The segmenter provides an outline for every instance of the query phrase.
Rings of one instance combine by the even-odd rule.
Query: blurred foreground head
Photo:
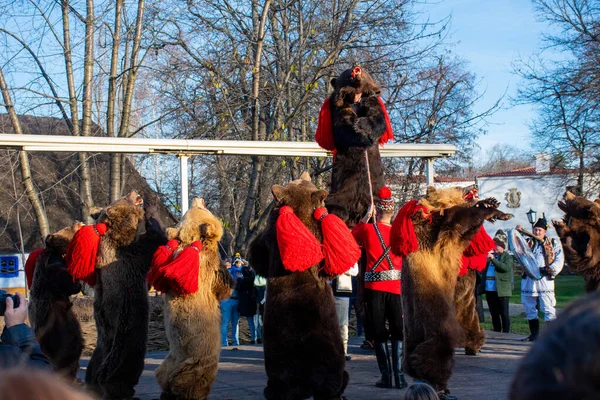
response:
[[[556,320],[549,323],[522,361],[513,379],[510,396],[511,400],[559,399],[563,400],[588,399],[600,399],[600,292],[593,292],[569,305]]]
[[[56,400],[94,400],[84,393],[74,389],[64,382],[58,376],[45,372],[40,372],[29,369],[13,369],[11,370],[4,370],[0,376],[0,398],[3,400],[26,400],[33,399]]]

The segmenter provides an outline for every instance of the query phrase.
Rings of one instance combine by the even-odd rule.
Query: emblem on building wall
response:
[[[505,195],[508,204],[507,207],[510,208],[520,208],[521,192],[516,188],[511,188]]]

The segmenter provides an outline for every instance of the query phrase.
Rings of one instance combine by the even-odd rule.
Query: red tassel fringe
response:
[[[335,151],[336,149],[333,134],[333,125],[330,106],[330,98],[327,98],[324,102],[319,113],[317,130],[315,136],[316,141],[324,150]],[[386,130],[380,138],[378,142],[381,146],[389,141],[393,141],[394,137],[390,119],[383,101],[379,96],[378,100],[381,106],[385,118],[386,126]]]
[[[45,250],[42,248],[31,251],[27,259],[24,267],[26,276],[27,284],[28,289],[31,289],[37,260],[41,254]]]
[[[162,291],[169,288],[165,287],[165,283],[161,281],[160,268],[164,265],[172,261],[174,252],[176,251],[179,245],[179,241],[175,240],[170,240],[167,244],[158,248],[153,255],[151,267],[147,277],[147,282],[157,290]]]
[[[496,247],[492,238],[488,235],[483,226],[481,226],[480,229],[472,239],[467,249],[463,252],[461,268],[459,272],[459,276],[465,275],[470,270],[482,271],[487,266],[487,254]]]
[[[321,226],[323,234],[323,249],[325,256],[325,268],[326,273],[333,276],[342,274],[348,271],[359,259],[361,255],[360,249],[350,230],[347,226],[340,218],[333,214],[329,214],[326,208],[317,208],[314,213],[314,218],[321,221]]]
[[[487,233],[482,225],[479,230],[471,240],[469,245],[465,251],[464,250],[464,255],[468,256],[468,257],[472,256],[485,254],[485,255],[495,248],[495,243],[493,239]]]
[[[74,280],[81,280],[92,286],[95,284],[95,267],[99,243],[101,238],[107,231],[107,225],[103,223],[85,226],[80,229],[74,236],[67,248],[66,261],[68,268],[68,272],[73,276]]]
[[[418,241],[414,230],[414,226],[410,217],[420,210],[424,210],[425,216],[428,216],[431,223],[431,218],[426,207],[418,205],[418,200],[412,200],[407,203],[401,208],[392,225],[391,236],[391,251],[397,255],[404,256],[418,250]]]
[[[322,105],[319,115],[318,119],[318,123],[317,130],[315,136],[316,141],[323,149],[331,151],[335,150],[335,146],[333,134],[333,124],[331,115],[330,104],[330,100],[331,99],[327,98]]]
[[[387,112],[385,105],[383,101],[379,96],[378,98],[379,102],[382,108],[386,123],[386,130],[380,138],[379,141],[379,145],[383,145],[389,141],[393,141],[394,137],[390,119],[389,115]]]
[[[319,263],[324,257],[321,245],[315,237],[310,231],[294,213],[293,209],[288,206],[282,206],[276,224],[277,241],[282,262],[285,268],[292,272],[302,272]]]
[[[169,290],[178,295],[185,297],[198,291],[199,285],[200,252],[202,249],[202,242],[196,241],[189,246],[182,250],[172,261],[157,268],[152,277],[155,289],[164,292]]]

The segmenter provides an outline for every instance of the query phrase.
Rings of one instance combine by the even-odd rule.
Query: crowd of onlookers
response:
[[[225,263],[229,272],[234,279],[236,283],[230,298],[221,302],[222,322],[221,329],[222,343],[222,347],[233,346],[233,350],[238,350],[237,346],[240,346],[239,333],[239,321],[240,317],[246,317],[250,333],[250,344],[262,344],[262,318],[264,310],[264,304],[267,279],[257,275],[247,261],[242,258],[238,252],[232,261],[227,260]]]

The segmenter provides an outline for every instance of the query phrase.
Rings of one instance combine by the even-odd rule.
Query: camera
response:
[[[7,292],[4,290],[0,290],[0,316],[4,316],[6,309],[6,298],[11,297],[13,301],[13,308],[17,308],[19,305],[19,297],[16,295],[12,295]]]

